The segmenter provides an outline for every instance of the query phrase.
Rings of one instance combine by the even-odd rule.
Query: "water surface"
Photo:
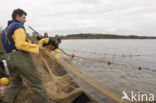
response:
[[[88,53],[101,54],[101,59],[103,58],[108,59],[116,63],[119,63],[134,66],[141,66],[148,69],[156,69],[156,48],[155,43],[156,45],[156,41],[155,39],[149,40],[151,39],[92,39],[89,39],[85,40],[63,40],[62,44],[59,46],[64,49],[68,52],[72,52],[74,51],[84,53]]]

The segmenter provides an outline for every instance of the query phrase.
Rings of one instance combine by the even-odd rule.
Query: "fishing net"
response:
[[[32,57],[33,61],[37,68],[39,72],[43,82],[47,91],[50,103],[71,103],[81,95],[84,93],[83,89],[76,83],[63,67],[56,62],[55,57],[48,52],[46,52],[44,51],[39,54],[32,54]],[[24,82],[16,98],[14,103],[34,103],[34,96],[32,91],[30,87]],[[0,86],[1,88],[0,99],[3,99],[6,90],[6,86]],[[0,52],[3,53],[4,53],[4,48],[3,48],[1,40],[0,41]],[[36,42],[36,38],[34,37],[35,38],[30,37],[29,39]],[[2,55],[0,55],[0,59],[2,59]],[[1,38],[1,32],[0,34],[0,40]]]
[[[50,102],[51,103],[70,103],[74,100],[80,95],[83,93],[83,89],[72,79],[71,75],[67,73],[68,72],[64,70],[62,66],[57,63],[54,56],[51,55],[44,51],[38,55],[32,55],[33,60],[35,64],[38,69],[38,70],[46,88]],[[34,97],[34,96],[31,90],[26,83],[23,83],[22,89],[21,89],[16,98],[15,103],[20,103],[18,102],[27,103],[33,103]]]

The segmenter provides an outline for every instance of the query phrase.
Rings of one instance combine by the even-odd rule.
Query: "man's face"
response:
[[[48,37],[48,34],[46,33],[45,32],[44,37]]]
[[[21,17],[18,15],[16,15],[16,20],[17,20],[24,25],[24,24],[26,21],[26,15],[24,14],[23,13]]]

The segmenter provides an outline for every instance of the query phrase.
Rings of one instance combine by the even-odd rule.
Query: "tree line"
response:
[[[109,34],[93,34],[89,33],[85,34],[81,33],[82,34],[70,34],[66,36],[61,36],[62,39],[156,39],[156,37],[147,36],[143,36],[129,35],[123,35]]]

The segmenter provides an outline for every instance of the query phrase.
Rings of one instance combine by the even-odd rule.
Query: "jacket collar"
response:
[[[15,20],[9,20],[8,22],[8,26],[9,25],[13,23],[21,23],[19,21]]]

